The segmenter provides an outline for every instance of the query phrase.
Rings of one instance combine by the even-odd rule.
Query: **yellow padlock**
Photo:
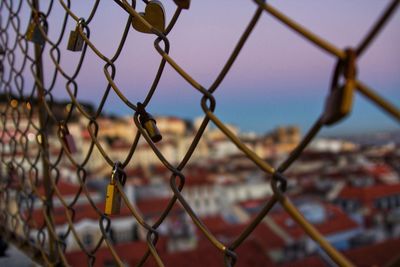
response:
[[[111,177],[110,184],[108,184],[107,189],[106,195],[105,212],[106,215],[115,215],[120,213],[121,201],[121,195],[116,185],[117,181],[121,183],[123,185],[125,181],[124,173],[121,173],[121,171],[119,168],[120,163],[116,163],[114,166],[113,171]]]

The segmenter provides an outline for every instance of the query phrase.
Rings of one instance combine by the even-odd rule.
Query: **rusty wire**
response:
[[[114,0],[115,4],[126,12],[126,25],[114,54],[108,58],[90,39],[90,24],[101,1],[95,0],[89,14],[78,14],[71,10],[71,0],[50,1],[45,9],[41,9],[36,0],[26,1],[3,0],[0,4],[0,23],[1,75],[0,92],[7,96],[7,105],[1,109],[2,132],[0,136],[1,154],[1,172],[2,178],[0,196],[1,233],[13,241],[31,257],[41,263],[50,266],[61,264],[67,266],[65,239],[70,236],[74,238],[82,251],[87,255],[88,265],[92,266],[96,259],[96,253],[104,243],[108,247],[116,263],[123,267],[122,259],[110,238],[111,218],[98,208],[89,193],[86,183],[87,172],[86,166],[95,148],[99,151],[111,170],[116,162],[105,151],[98,139],[99,126],[97,120],[102,113],[106,101],[111,91],[115,92],[119,98],[134,113],[134,122],[138,130],[127,155],[120,165],[122,170],[132,159],[140,139],[144,138],[160,161],[170,172],[170,185],[173,195],[160,217],[152,224],[148,223],[124,193],[122,185],[117,181],[117,187],[134,220],[147,231],[147,251],[136,265],[141,266],[152,256],[159,267],[165,264],[157,252],[158,230],[176,203],[180,204],[206,238],[221,252],[226,266],[234,266],[237,258],[235,251],[246,239],[274,206],[279,202],[287,212],[322,249],[340,266],[353,266],[350,262],[327,242],[323,237],[301,214],[285,194],[287,178],[282,174],[295,161],[324,125],[329,124],[325,113],[319,117],[300,143],[276,170],[243,143],[213,112],[216,106],[215,92],[232,66],[262,14],[267,13],[324,51],[337,58],[336,71],[332,78],[332,90],[339,85],[339,78],[344,78],[343,86],[348,87],[352,94],[357,91],[393,117],[396,121],[400,121],[400,110],[383,98],[373,89],[358,79],[355,71],[358,59],[378,34],[394,12],[400,1],[393,0],[358,46],[341,49],[308,30],[263,0],[254,0],[256,7],[254,14],[225,64],[209,87],[202,86],[169,55],[170,45],[168,37],[178,20],[182,10],[179,6],[163,32],[151,25],[135,9],[136,1]],[[182,172],[190,159],[210,122],[216,126],[253,162],[264,172],[269,175],[274,194],[254,219],[232,243],[224,244],[210,232],[182,195],[186,178]],[[181,162],[175,166],[168,161],[153,142],[140,122],[137,99],[129,99],[123,94],[115,80],[117,69],[115,65],[123,49],[131,27],[132,19],[139,20],[155,36],[154,47],[160,57],[160,63],[146,96],[141,102],[145,108],[151,101],[167,63],[196,90],[202,94],[201,107],[205,114],[201,125]],[[108,83],[104,89],[102,99],[95,112],[88,111],[78,100],[79,85],[76,80],[84,63],[88,49],[104,62],[103,71]],[[85,247],[74,226],[75,206],[80,197],[86,197],[97,214],[102,235],[91,250]],[[87,129],[91,138],[91,144],[80,162],[71,154],[61,135],[63,127],[67,126],[74,111],[88,120]],[[73,20],[84,43],[77,66],[71,73],[66,73],[61,64],[64,48],[60,47],[61,41],[68,37],[66,27],[68,20]],[[80,187],[73,200],[68,202],[64,199],[57,186],[60,176],[60,166],[63,161],[68,161],[76,171]],[[65,89],[69,96],[70,107],[63,118],[58,118],[53,112],[54,96],[53,91],[58,80],[65,81]],[[25,25],[21,25],[22,7],[31,9],[30,22],[34,21],[37,25],[44,42],[43,46],[27,41]],[[61,201],[67,219],[68,229],[62,236],[58,236],[54,228],[52,203],[53,195]],[[51,22],[47,20],[55,5],[62,6],[64,14],[57,39],[52,40],[47,36],[48,26]],[[50,125],[58,125],[59,150],[56,157],[49,157],[47,137]],[[44,223],[40,225],[31,225],[34,199],[40,199],[43,205]],[[41,76],[44,72],[37,63],[44,55],[44,46],[48,48],[53,69],[46,69],[46,83]],[[23,237],[30,237],[33,228],[39,229],[35,241]],[[45,195],[40,195],[38,188],[44,182],[47,189]],[[37,144],[30,143],[28,134],[34,132]],[[11,207],[12,200],[16,200],[17,206]],[[16,185],[12,183],[14,177],[18,177]],[[30,81],[32,77],[32,88],[28,88]],[[23,125],[22,121],[27,121],[28,125]],[[46,172],[50,179],[45,180]],[[36,49],[36,54],[31,53]]]

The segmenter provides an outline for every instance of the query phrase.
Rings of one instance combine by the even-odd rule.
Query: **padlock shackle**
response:
[[[139,102],[137,104],[137,111],[139,114],[139,120],[143,128],[146,122],[150,120],[154,121],[155,124],[156,122],[152,115],[145,110],[145,105]]]
[[[115,161],[113,168],[111,177],[110,184],[115,185],[117,180],[122,184],[120,185],[124,185],[126,181],[126,175],[122,168],[122,164],[118,161],[116,163]]]
[[[138,102],[137,105],[137,110],[139,121],[141,125],[146,131],[153,142],[159,142],[162,138],[162,136],[159,131],[156,125],[157,123],[153,116],[145,110],[145,106],[142,103]]]
[[[334,73],[332,77],[330,90],[332,91],[339,87],[339,80],[341,75],[343,75],[346,79],[345,83],[347,83],[349,79],[350,80],[354,80],[357,72],[356,67],[356,54],[354,50],[350,48],[346,48],[345,51],[346,55],[345,59],[338,59],[338,61],[335,67]]]
[[[69,134],[69,130],[67,125],[65,121],[64,122],[63,120],[59,122],[59,130],[64,133],[67,134]]]

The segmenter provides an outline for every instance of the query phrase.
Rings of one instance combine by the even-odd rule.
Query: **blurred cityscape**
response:
[[[400,132],[385,133],[336,138],[318,137],[285,174],[289,177],[287,193],[308,221],[312,223],[334,247],[340,250],[358,266],[384,265],[399,255],[400,236]],[[273,193],[270,184],[270,178],[248,159],[219,129],[209,126],[190,161],[183,171],[186,178],[182,193],[187,201],[209,230],[224,244],[228,244],[238,236],[263,207]],[[56,193],[53,200],[55,212],[54,222],[57,234],[65,241],[68,261],[74,266],[88,266],[89,259],[81,249],[81,245],[89,251],[95,247],[102,236],[99,227],[98,215],[85,195],[90,196],[99,210],[104,211],[106,189],[111,177],[111,168],[105,162],[98,149],[94,148],[84,173],[73,167],[67,157],[61,157],[57,183],[58,192],[68,204],[74,201],[74,217],[75,233],[64,236],[69,231],[66,211]],[[238,249],[238,266],[335,266],[327,256],[278,204]],[[166,207],[173,194],[170,185],[171,173],[156,156],[149,145],[141,138],[131,162],[124,170],[127,176],[124,188],[130,202],[150,225],[156,221]],[[180,204],[176,203],[172,211],[159,229],[160,235],[156,249],[167,266],[221,266],[223,259],[219,253],[193,223]],[[230,129],[254,151],[273,166],[278,166],[296,146],[304,135],[296,125],[278,127],[272,131],[264,134],[244,133],[233,125],[229,125]],[[135,266],[148,249],[146,242],[146,231],[140,227],[127,207],[123,205],[120,214],[112,216],[111,238],[126,266]],[[183,158],[200,124],[200,120],[190,121],[175,117],[156,117],[157,125],[162,135],[162,141],[156,145],[169,161],[177,165]],[[99,142],[111,158],[123,161],[130,152],[136,131],[132,116],[122,117],[103,117],[97,120]],[[68,124],[68,129],[76,148],[72,153],[76,162],[82,162],[89,149],[93,147],[91,136],[87,128],[88,122],[82,117],[74,116]],[[104,244],[97,252],[94,266],[114,266],[113,257]],[[56,126],[49,130],[49,151],[54,161],[61,147]],[[44,220],[41,201],[34,202],[31,227],[41,226]],[[32,131],[27,140],[28,153],[37,154],[37,137]],[[80,191],[80,182],[84,178],[88,189],[85,193]],[[11,189],[20,186],[16,177],[11,183]],[[157,266],[151,256],[145,266]],[[3,139],[3,153],[7,154],[7,140]],[[83,244],[79,244],[72,235],[78,235]],[[44,186],[38,188],[39,194],[44,195]],[[10,149],[8,153],[24,153]],[[24,117],[18,127],[23,128]],[[4,128],[13,129],[11,123]],[[36,239],[37,232],[31,235]],[[75,196],[81,192],[76,201]]]

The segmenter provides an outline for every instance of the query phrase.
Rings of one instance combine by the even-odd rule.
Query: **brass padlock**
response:
[[[118,214],[120,213],[121,197],[119,192],[115,184],[116,183],[111,182],[107,187],[106,201],[105,208],[105,214],[108,215],[113,215]]]
[[[25,36],[28,41],[31,41],[37,44],[42,45],[46,42],[45,41],[41,31],[40,30],[38,25],[36,22],[32,21],[29,25]]]
[[[147,2],[147,4],[145,8],[145,12],[140,12],[139,15],[145,20],[154,28],[158,30],[160,32],[164,32],[165,28],[165,11],[163,6],[161,2],[157,0],[152,0]],[[132,27],[138,31],[144,33],[152,33],[152,30],[149,28],[137,18],[133,17],[132,20]]]
[[[347,84],[337,88],[333,89],[327,99],[325,105],[325,109],[323,119],[324,124],[329,125],[333,124],[342,119],[348,114],[350,113],[352,107],[353,97],[353,87]]]
[[[124,185],[126,178],[125,174],[120,168],[120,164],[118,161],[114,166],[112,173],[110,182],[107,187],[106,197],[105,210],[105,214],[108,215],[115,215],[120,213],[121,201],[121,195],[117,187],[117,182],[120,182],[122,186],[123,185]]]
[[[69,37],[67,48],[68,50],[73,51],[82,51],[83,47],[84,41],[83,37],[80,35],[79,30],[79,26],[80,28],[83,21],[84,20],[79,20],[78,24],[75,29],[76,30],[71,31]]]
[[[346,61],[339,61],[336,67],[334,75],[332,81],[331,90],[325,104],[325,108],[322,120],[325,125],[331,125],[342,119],[350,113],[352,108],[353,98],[353,93],[355,86],[355,78],[356,74],[355,65],[355,61],[356,55],[354,51],[350,49],[346,49]],[[339,85],[339,76],[344,74],[345,80],[343,85]]]
[[[139,103],[137,103],[139,115],[139,120],[142,126],[146,131],[153,142],[158,142],[162,140],[162,136],[159,131],[158,127],[156,125],[156,121],[152,116],[152,115],[145,111],[144,106],[143,104]]]
[[[70,154],[73,154],[77,152],[77,148],[73,137],[70,133],[68,128],[66,124],[65,123],[61,123],[60,126],[59,131],[60,129],[60,136],[62,139],[67,149]]]

